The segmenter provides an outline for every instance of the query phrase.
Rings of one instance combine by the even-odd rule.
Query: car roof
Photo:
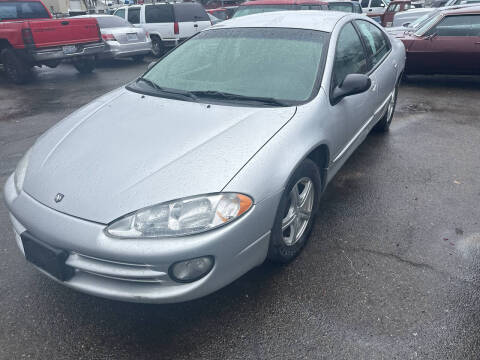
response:
[[[475,14],[480,13],[480,4],[477,5],[473,4],[466,4],[462,6],[449,7],[443,8],[441,11],[442,14],[447,15],[468,14]]]
[[[293,5],[312,4],[316,5],[317,4],[327,4],[327,2],[326,1],[316,0],[250,0],[252,1],[247,1],[240,5],[241,6],[263,5]]]
[[[279,11],[254,14],[246,16],[236,17],[213,26],[209,29],[246,27],[255,28],[263,27],[270,28],[287,28],[308,29],[328,32],[332,32],[337,22],[345,17],[354,18],[365,19],[365,15],[334,11],[306,10],[300,10],[292,11],[288,11]]]

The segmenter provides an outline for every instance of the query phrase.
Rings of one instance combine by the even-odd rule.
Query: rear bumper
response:
[[[116,41],[111,41],[107,42],[104,52],[99,57],[106,58],[116,58],[129,57],[139,55],[146,55],[151,52],[152,47],[150,39],[145,42],[141,42],[126,44],[121,44]]]
[[[62,46],[58,47],[49,48],[43,49],[38,49],[30,50],[30,55],[33,60],[37,62],[42,62],[46,61],[59,60],[78,57],[98,55],[104,51],[105,46],[103,42],[99,43],[95,43],[85,44],[76,45],[77,51],[73,53],[69,54],[65,54]]]

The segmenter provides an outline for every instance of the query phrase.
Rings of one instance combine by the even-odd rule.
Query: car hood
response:
[[[183,197],[221,191],[235,175],[252,157],[295,113],[296,107],[277,108],[212,105],[140,95],[122,88],[105,95],[77,111],[59,123],[39,138],[32,149],[23,189],[30,196],[49,207],[67,214],[99,223],[108,223],[119,217],[143,207]],[[56,202],[55,198],[58,193],[65,195],[61,201]]]

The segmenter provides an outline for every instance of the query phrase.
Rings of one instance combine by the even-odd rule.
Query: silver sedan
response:
[[[288,263],[298,255],[307,242],[318,208],[321,194],[330,180],[372,129],[386,133],[392,120],[405,59],[405,49],[400,41],[389,37],[376,23],[361,15],[324,11],[296,11],[259,14],[227,21],[203,31],[177,48],[159,61],[137,80],[105,95],[76,111],[40,137],[20,162],[5,186],[5,195],[18,245],[28,261],[45,274],[67,286],[94,295],[127,301],[161,303],[185,301],[206,295],[228,284],[265,260]]]
[[[112,15],[87,15],[78,17],[92,17],[96,18],[99,25],[102,37],[106,45],[104,53],[99,58],[112,58],[116,59],[121,58],[132,58],[137,61],[141,61],[145,56],[151,53],[152,47],[151,40],[148,34],[144,29],[135,27],[127,21],[116,16]]]

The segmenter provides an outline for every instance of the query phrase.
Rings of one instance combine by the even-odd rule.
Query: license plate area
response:
[[[74,273],[74,269],[65,265],[65,262],[69,255],[65,250],[58,249],[40,241],[27,232],[21,233],[21,238],[25,254],[27,260],[54,277],[61,281],[65,281],[71,278]]]
[[[66,55],[73,54],[77,52],[77,46],[75,45],[65,45],[67,46],[63,46],[63,53]]]
[[[127,35],[127,40],[130,41],[138,41],[138,37],[136,33],[130,33],[128,34]]]

